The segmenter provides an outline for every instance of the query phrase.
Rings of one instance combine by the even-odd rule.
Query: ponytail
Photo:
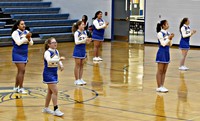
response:
[[[72,27],[72,33],[74,33],[79,29],[77,28],[81,25],[82,21],[77,21],[79,22],[74,23]]]
[[[179,30],[181,34],[181,28],[188,20],[188,18],[183,18],[181,22],[180,23]]]
[[[167,21],[168,20],[163,20],[159,22],[158,23],[156,29],[157,34],[159,32],[160,32],[164,24],[165,25]]]
[[[157,23],[156,31],[157,33],[160,32],[161,28],[161,27],[160,23]]]

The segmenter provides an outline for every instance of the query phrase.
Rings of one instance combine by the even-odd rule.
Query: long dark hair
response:
[[[81,20],[85,23],[89,20],[88,19],[87,15],[85,15],[81,16],[85,18],[84,21],[83,20],[83,19]]]
[[[17,20],[14,24],[11,31],[11,35],[16,29],[17,31],[18,27],[19,26],[21,21],[24,21],[22,20]]]
[[[160,32],[164,24],[165,25],[167,21],[168,20],[162,20],[157,24],[156,31],[157,33]]]
[[[72,27],[72,32],[75,33],[78,29],[78,28],[82,23],[82,21],[77,21],[79,22],[74,23]]]
[[[102,14],[102,11],[98,11],[94,14],[96,15],[91,19],[95,20],[98,16],[101,12]]]
[[[181,22],[180,23],[179,30],[181,33],[181,28],[188,20],[188,18],[183,18]]]

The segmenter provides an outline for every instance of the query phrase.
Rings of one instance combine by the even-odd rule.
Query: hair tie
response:
[[[157,24],[160,24],[160,21],[158,21]]]
[[[46,39],[45,42],[45,44],[48,44],[48,39]]]

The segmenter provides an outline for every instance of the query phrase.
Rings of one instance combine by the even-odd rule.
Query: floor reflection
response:
[[[74,91],[74,102],[75,100],[73,111],[75,112],[71,113],[74,115],[72,116],[74,121],[83,121],[84,119],[84,104],[83,99],[84,101],[83,96],[83,94],[82,87],[76,87]]]
[[[190,107],[188,100],[188,92],[187,85],[185,81],[184,74],[184,72],[180,72],[180,84],[177,91],[178,96],[177,107],[177,117],[182,119],[187,117],[185,116],[188,114]]]
[[[110,71],[111,84],[115,84],[120,85],[120,84],[124,85],[122,84],[127,84],[128,82],[128,69],[129,65],[128,61],[129,53],[129,48],[127,43],[121,43],[120,47],[117,43],[113,43],[111,49],[111,73]]]
[[[15,96],[16,100],[15,98],[16,110],[17,108],[16,119],[15,117],[16,121],[26,121],[27,117],[26,117],[24,109],[23,104],[22,94],[18,94],[16,93],[12,95]]]
[[[166,117],[164,105],[164,96],[160,94],[160,96],[158,93],[155,104],[155,108],[156,116],[155,121],[166,121]]]
[[[97,63],[93,65],[93,75],[91,85],[93,90],[94,90],[100,95],[104,95],[105,97],[106,93],[104,90],[104,85],[103,78],[102,77],[100,68],[99,63]]]
[[[44,119],[44,121],[49,121],[49,115],[44,113],[43,115]]]
[[[144,56],[144,50],[143,45],[137,45],[133,44],[121,43],[119,47],[119,45],[112,44],[111,55],[111,69],[112,69],[110,73],[111,82],[110,87],[133,87],[138,90],[142,90],[143,88],[143,83],[144,67],[143,69],[144,60],[143,62]]]
[[[130,34],[129,39],[130,44],[131,43],[144,44],[144,35],[138,35]]]

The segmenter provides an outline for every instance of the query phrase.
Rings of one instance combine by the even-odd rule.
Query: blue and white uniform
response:
[[[49,84],[50,83],[58,83],[58,73],[57,75],[58,66],[61,66],[62,68],[63,65],[61,61],[60,60],[59,54],[58,50],[49,48],[49,49],[45,51],[44,56],[44,63],[43,78],[43,83]]]
[[[12,59],[13,63],[27,63],[28,59],[28,44],[31,45],[33,45],[33,41],[31,37],[30,41],[30,43],[26,37],[26,35],[30,32],[27,30],[22,31],[18,29],[14,31],[11,36],[12,36],[13,45],[12,54]]]
[[[189,26],[184,24],[181,28],[181,38],[179,46],[180,49],[185,49],[186,50],[190,49],[190,46],[189,41],[190,43],[191,30]]]
[[[82,59],[86,58],[86,46],[87,32],[85,30],[81,32],[82,31],[77,30],[74,34],[75,45],[73,55],[74,58],[78,58]]]
[[[104,28],[106,25],[105,21],[102,19],[95,19],[93,22],[93,27],[92,40],[104,41],[104,35],[105,29]]]
[[[169,49],[172,44],[172,42],[173,41],[169,40],[169,35],[171,34],[167,31],[162,29],[157,35],[158,39],[159,47],[156,58],[156,62],[159,63],[169,63],[170,61],[170,54]]]

